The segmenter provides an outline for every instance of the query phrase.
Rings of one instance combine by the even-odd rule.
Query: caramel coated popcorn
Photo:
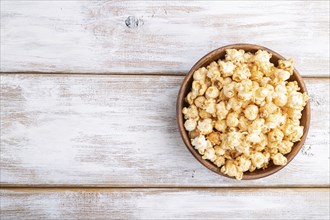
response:
[[[299,142],[304,132],[304,127],[299,125],[302,112],[309,98],[306,93],[299,92],[300,89],[296,81],[287,81],[293,73],[293,60],[280,60],[277,68],[270,62],[271,54],[261,49],[254,54],[247,53],[243,50],[228,49],[224,60],[210,63],[207,67],[203,67],[194,72],[192,87],[186,98],[189,106],[182,109],[185,120],[184,127],[189,133],[192,145],[201,154],[203,159],[209,160],[219,167],[221,172],[241,180],[244,172],[252,172],[257,169],[265,169],[271,160],[275,165],[284,165],[288,162],[284,155],[290,153],[295,141]]]

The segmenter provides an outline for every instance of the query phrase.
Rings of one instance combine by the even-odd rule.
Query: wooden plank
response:
[[[171,74],[186,73],[194,63],[206,53],[221,46],[234,43],[255,43],[271,48],[286,57],[292,57],[296,59],[296,66],[303,76],[329,76],[329,5],[327,1],[290,1],[286,2],[266,1],[169,1],[70,1],[66,2],[58,1],[1,1],[1,72],[26,72],[30,71],[43,72],[90,73],[154,73],[166,71]]]
[[[23,190],[0,190],[1,199],[1,207],[2,219],[124,219],[248,219],[329,219],[329,189],[229,189],[116,189],[67,189],[61,190],[55,189],[51,190],[47,189],[37,190],[33,189]]]
[[[1,76],[1,181],[2,185],[63,186],[144,186],[237,186],[329,186],[329,91],[330,79],[305,79],[312,101],[312,118],[310,132],[302,152],[284,169],[270,177],[252,181],[237,181],[219,176],[208,170],[196,161],[183,144],[177,128],[175,113],[175,103],[180,84],[184,77],[179,76],[114,76],[100,75],[96,77],[87,75],[29,74],[10,74]]]

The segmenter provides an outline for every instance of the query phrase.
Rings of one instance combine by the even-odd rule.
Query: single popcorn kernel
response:
[[[271,142],[278,142],[282,141],[284,136],[283,132],[279,129],[275,128],[275,129],[268,133],[268,140]]]
[[[243,102],[240,100],[234,97],[233,97],[229,99],[227,104],[227,108],[228,110],[232,109],[233,111],[237,112],[242,109]]]
[[[260,134],[254,133],[250,134],[249,133],[246,137],[246,141],[256,144],[256,143],[260,143],[262,139],[261,138],[259,135]]]
[[[215,62],[212,62],[208,67],[207,77],[213,82],[216,80],[218,80],[221,76],[218,66],[219,65]]]
[[[206,111],[205,109],[201,109],[200,111],[199,109],[199,116],[203,119],[211,118],[211,114]]]
[[[228,113],[228,109],[227,111],[226,105],[224,101],[222,101],[217,104],[216,105],[216,110],[217,108],[216,114],[218,118],[219,119],[221,120],[226,118],[226,117]]]
[[[201,135],[191,140],[192,145],[199,151],[199,153],[203,155],[206,149],[212,147],[212,145],[209,141],[205,139],[205,136]]]
[[[217,122],[216,120],[214,127],[215,125],[215,129],[219,131],[224,133],[225,132],[227,127],[226,122],[225,120],[218,120]]]
[[[216,113],[216,100],[214,99],[207,99],[205,102],[205,110],[207,113],[214,114]]]
[[[257,152],[253,154],[252,153],[251,158],[252,164],[257,168],[261,168],[262,166],[266,161],[266,159],[264,155],[260,152]]]
[[[212,162],[215,161],[216,157],[214,148],[210,148],[206,149],[206,150],[203,156],[201,157],[204,159],[206,159],[212,161]]]
[[[197,126],[197,122],[196,121],[192,119],[188,119],[184,124],[184,126],[187,131],[191,131],[195,130],[196,126]]]
[[[242,179],[242,177],[243,173],[239,171],[237,166],[235,165],[233,161],[229,160],[226,161],[224,166],[222,166],[221,171],[223,173],[229,175],[227,176],[236,177],[238,179]]]
[[[291,152],[291,150],[294,144],[293,142],[287,140],[283,140],[279,147],[278,146],[278,150],[281,152],[279,153],[286,154],[288,153]]]
[[[219,145],[215,145],[214,147],[216,155],[221,156],[223,156],[226,152],[227,151],[220,146]]]
[[[289,79],[290,77],[290,72],[280,69],[276,70],[275,74],[277,78],[281,81],[285,81]]]
[[[208,119],[205,119],[201,121],[198,122],[198,126],[197,127],[199,131],[203,134],[208,134],[212,132],[213,131],[212,120],[210,118],[206,118]]]
[[[238,115],[235,113],[229,113],[227,117],[226,124],[228,127],[235,127],[239,124]]]
[[[248,171],[251,165],[251,161],[245,156],[241,156],[236,159],[237,160],[239,165],[238,168],[241,172],[243,172]]]
[[[213,98],[213,99],[218,97],[219,95],[219,91],[217,87],[213,86],[212,86],[208,88],[206,92],[206,98],[211,99],[209,98]]]
[[[279,94],[274,100],[274,102],[277,106],[281,107],[286,105],[288,101],[288,97],[287,96],[283,94]]]
[[[248,107],[244,110],[244,114],[247,119],[251,120],[255,120],[257,118],[259,109],[258,108],[256,105],[250,104],[252,105],[246,106]]]
[[[189,135],[190,139],[194,139],[196,137],[200,135],[200,134],[199,130],[195,129],[195,130],[189,132]]]
[[[220,167],[225,164],[225,157],[220,156],[214,161],[215,165],[218,165],[216,166]]]
[[[194,105],[190,105],[187,109],[185,106],[182,111],[185,116],[185,119],[198,119],[199,115],[197,107]]]
[[[193,76],[194,80],[202,82],[204,82],[206,77],[207,71],[208,70],[204,67],[201,68],[194,72]]]
[[[198,96],[194,101],[195,106],[199,108],[203,109],[205,104],[204,104],[206,100],[207,99],[203,96]]]
[[[184,127],[188,133],[192,145],[204,159],[210,161],[224,174],[235,178],[239,180],[243,178],[243,172],[252,172],[258,169],[266,169],[271,161],[274,165],[283,166],[287,164],[287,159],[284,155],[290,153],[295,143],[299,141],[304,133],[304,127],[300,125],[303,110],[309,98],[306,93],[299,92],[300,89],[296,81],[288,81],[293,73],[293,60],[279,60],[277,68],[270,60],[273,55],[264,50],[258,50],[255,54],[243,50],[227,49],[225,59],[220,59],[212,62],[207,66],[200,68],[193,73],[193,80],[191,89],[185,99],[188,105],[181,110],[184,116]]]
[[[217,132],[214,132],[210,133],[207,137],[207,138],[213,145],[217,145],[220,144],[220,134]]]
[[[287,164],[287,158],[280,153],[278,153],[272,157],[273,163],[276,165],[282,165],[282,166]]]
[[[230,83],[224,86],[223,88],[223,92],[226,97],[229,98],[233,97],[235,94],[234,88],[235,90],[236,83],[232,83],[234,82]]]
[[[304,98],[302,93],[298,92],[292,92],[289,97],[288,100],[288,107],[296,109],[299,109],[304,106]]]
[[[236,67],[231,61],[225,62],[220,60],[218,63],[220,67],[220,71],[222,72],[223,77],[227,77],[232,76],[234,71]]]

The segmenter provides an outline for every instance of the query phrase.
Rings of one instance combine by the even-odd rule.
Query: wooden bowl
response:
[[[205,67],[213,61],[217,61],[219,58],[224,59],[226,49],[242,49],[248,52],[254,53],[260,49],[265,50],[272,54],[271,62],[278,66],[278,59],[285,59],[284,57],[277,53],[267,48],[258,45],[250,44],[234,44],[232,45],[228,45],[217,49],[209,53],[203,57],[191,68],[189,72],[184,79],[179,92],[177,100],[177,106],[176,106],[178,126],[183,140],[188,149],[199,162],[212,171],[225,177],[234,178],[227,175],[222,174],[217,166],[208,160],[202,159],[202,155],[199,154],[197,150],[195,150],[191,143],[187,132],[184,127],[184,118],[182,112],[182,108],[188,106],[188,103],[185,102],[185,98],[191,89],[193,78],[193,73],[201,67]],[[295,157],[302,147],[306,139],[310,124],[310,103],[308,100],[307,104],[302,112],[302,117],[300,121],[301,125],[304,126],[304,133],[300,141],[295,143],[293,147],[291,152],[285,155],[288,161],[287,164]],[[278,166],[270,162],[269,166],[265,169],[258,169],[252,172],[246,171],[243,176],[243,179],[247,180],[252,179],[256,179],[268,176],[284,168],[284,166]],[[302,78],[295,68],[293,74],[288,81],[294,80],[298,82],[299,87],[301,88],[300,92],[308,92]]]

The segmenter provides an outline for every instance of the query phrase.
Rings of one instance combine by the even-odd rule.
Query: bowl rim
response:
[[[271,54],[278,59],[286,60],[283,56],[276,52],[268,48],[255,44],[240,43],[236,44],[231,44],[220,47],[208,53],[198,60],[189,71],[184,78],[181,84],[177,99],[176,107],[177,121],[180,134],[183,141],[188,149],[195,158],[208,169],[220,175],[228,178],[235,179],[235,178],[227,175],[220,172],[220,168],[208,160],[202,159],[202,155],[197,152],[191,144],[190,139],[187,132],[184,127],[184,120],[182,112],[182,108],[184,107],[185,99],[185,91],[196,70],[201,67],[206,66],[210,63],[215,60],[214,57],[222,53],[227,49],[241,49],[245,48],[244,51],[255,51],[259,49],[265,50]],[[310,100],[308,100],[304,108],[302,117],[299,122],[301,122],[304,116],[306,117],[305,124],[300,124],[304,126],[304,133],[299,142],[295,142],[290,153],[286,154],[288,160],[286,165],[282,166],[271,165],[271,169],[269,166],[265,169],[259,169],[257,172],[255,171],[247,173],[243,173],[243,177],[242,180],[250,180],[262,178],[269,176],[281,170],[288,165],[299,152],[301,149],[307,137],[310,125],[310,120],[311,116],[310,111]],[[294,68],[293,75],[299,86],[301,92],[305,92],[308,94],[306,86],[302,78],[296,68]]]

